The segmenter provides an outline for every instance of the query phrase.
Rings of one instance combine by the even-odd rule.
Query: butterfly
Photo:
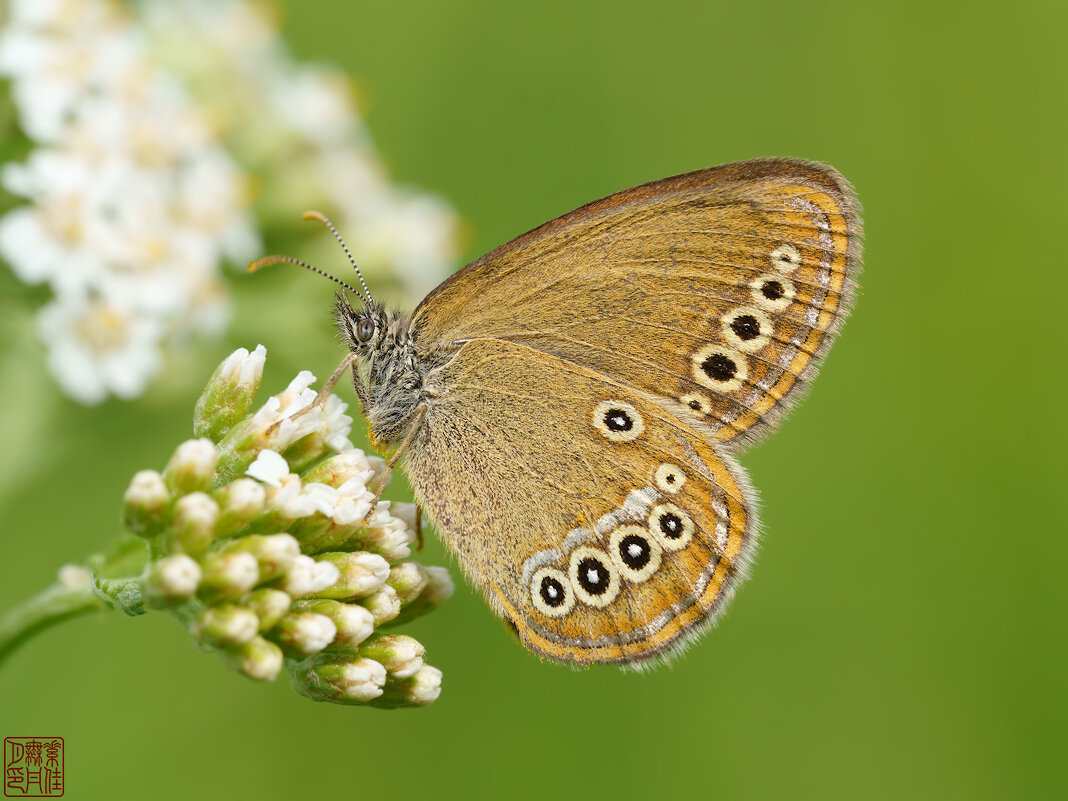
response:
[[[344,293],[337,296],[336,320],[350,351],[329,386],[350,367],[374,446],[391,453],[390,467],[401,457],[418,501],[468,576],[532,652],[561,662],[638,664],[676,652],[712,624],[746,576],[758,533],[754,493],[735,455],[771,431],[808,387],[851,306],[862,258],[860,209],[850,184],[831,167],[794,159],[757,159],[669,177],[605,197],[535,228],[476,260],[432,291],[410,315],[385,309],[373,300],[365,284],[356,307]],[[310,211],[332,229],[355,268],[351,253],[326,217]]]

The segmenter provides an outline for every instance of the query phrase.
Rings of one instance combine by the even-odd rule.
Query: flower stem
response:
[[[105,601],[95,594],[92,584],[87,582],[72,587],[59,582],[0,616],[0,665],[24,642],[53,625],[88,612],[107,609]]]

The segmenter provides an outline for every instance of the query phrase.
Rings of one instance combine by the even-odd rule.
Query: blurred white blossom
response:
[[[391,182],[355,104],[350,80],[334,69],[296,62],[280,37],[267,5],[248,0],[141,0],[156,53],[176,72],[183,75],[238,160],[266,182],[257,208],[263,222],[290,223],[295,206],[325,209],[344,232],[365,274],[384,296],[414,304],[451,272],[458,254],[458,219],[452,207],[442,199]],[[326,258],[337,258],[334,243],[325,232],[314,231],[330,249]]]
[[[221,262],[244,263],[261,251],[257,229],[292,228],[301,210],[317,206],[329,212],[346,235],[380,298],[416,302],[452,270],[458,251],[456,214],[444,200],[391,182],[354,102],[351,82],[337,70],[297,62],[288,50],[266,5],[249,0],[147,0],[126,4],[110,0],[12,0],[0,41],[0,75],[9,79],[18,122],[35,147],[23,161],[2,166],[0,185],[29,202],[0,217],[0,256],[23,283],[48,285],[54,298],[39,313],[39,328],[53,373],[66,393],[85,403],[138,396],[161,366],[162,351],[194,334],[219,334],[229,318],[230,302],[219,270]],[[323,262],[336,258],[333,241],[321,229],[306,228],[323,247]],[[323,410],[336,424],[320,430],[323,437],[341,443],[337,405]]]
[[[7,164],[0,175],[5,190],[30,201],[0,218],[0,255],[23,282],[49,285],[55,298],[39,311],[39,332],[49,351],[49,365],[63,389],[78,401],[95,404],[111,394],[127,399],[139,395],[160,365],[161,347],[191,333],[217,333],[227,319],[229,303],[217,269],[222,259],[244,261],[257,253],[259,240],[248,207],[246,180],[178,81],[155,63],[135,19],[108,0],[11,0],[9,21],[0,38],[0,73],[9,78],[20,125],[36,146],[23,163]]]

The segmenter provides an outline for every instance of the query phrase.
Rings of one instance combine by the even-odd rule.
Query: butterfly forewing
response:
[[[652,183],[607,197],[529,232],[468,266],[425,299],[412,320],[415,337],[426,347],[444,347],[480,337],[515,342],[589,368],[609,379],[660,398],[699,430],[725,444],[752,439],[785,411],[819,364],[851,302],[854,274],[859,269],[860,225],[851,187],[831,168],[792,160],[761,160],[709,169]]]
[[[466,343],[448,364],[428,375],[426,387],[432,401],[410,448],[407,469],[419,496],[472,579],[484,588],[496,610],[512,622],[527,647],[550,658],[574,662],[633,662],[661,654],[684,642],[721,608],[741,576],[754,538],[755,523],[740,470],[711,447],[699,432],[654,397],[581,366],[515,343],[486,339]]]

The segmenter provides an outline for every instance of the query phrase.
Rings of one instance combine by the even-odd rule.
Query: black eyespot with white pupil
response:
[[[578,562],[577,579],[580,586],[588,595],[597,596],[604,595],[608,591],[610,584],[610,574],[606,565],[598,558],[591,556],[586,556]]]
[[[636,534],[629,534],[620,539],[618,547],[621,561],[628,567],[634,570],[640,570],[650,563],[652,556],[650,544],[646,538]]]
[[[359,343],[365,343],[370,341],[374,335],[376,326],[374,320],[369,317],[359,317],[354,326],[354,335]]]
[[[683,531],[683,525],[682,520],[678,515],[671,512],[664,512],[658,520],[661,533],[669,539],[675,540],[681,538]]]
[[[692,539],[695,532],[694,520],[680,507],[671,503],[663,503],[653,509],[649,519],[649,530],[663,548],[673,551],[686,547]]]
[[[610,431],[617,432],[626,432],[631,430],[634,425],[634,421],[626,411],[616,408],[612,408],[605,413],[604,420],[605,425]]]
[[[557,608],[561,606],[566,602],[567,598],[565,589],[562,583],[556,578],[552,576],[544,576],[541,580],[539,590],[540,597],[546,605],[552,608]]]

